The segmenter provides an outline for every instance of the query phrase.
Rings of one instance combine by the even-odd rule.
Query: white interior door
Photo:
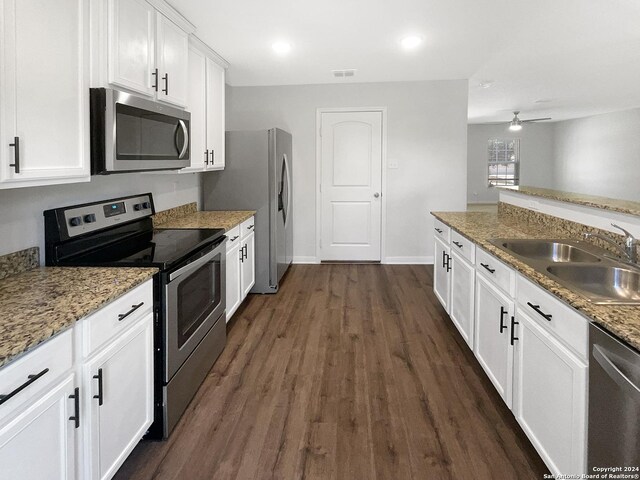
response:
[[[381,230],[382,142],[382,111],[347,112],[322,112],[321,117],[321,185],[320,189],[321,201],[321,226],[320,259],[340,261],[381,261]]]

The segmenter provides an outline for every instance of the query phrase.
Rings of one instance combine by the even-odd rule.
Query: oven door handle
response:
[[[185,274],[189,273],[198,269],[205,264],[211,261],[214,257],[220,253],[225,244],[224,240],[222,243],[205,255],[173,272],[169,276],[169,283],[176,279]]]

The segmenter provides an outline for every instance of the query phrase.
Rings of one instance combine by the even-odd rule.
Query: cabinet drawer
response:
[[[72,329],[69,328],[43,343],[16,360],[10,363],[0,370],[0,394],[7,395],[15,394],[0,404],[0,421],[21,405],[37,396],[47,387],[51,385],[71,369],[73,365],[73,340]]]
[[[544,328],[552,333],[578,354],[586,361],[588,354],[588,320],[575,310],[565,304],[548,292],[518,275],[517,280],[517,302],[519,307]]]
[[[243,239],[253,232],[254,231],[255,217],[252,216],[252,217],[243,222],[240,226],[241,238]]]
[[[500,288],[510,296],[515,297],[515,272],[509,267],[498,260],[490,254],[479,248],[476,248],[476,269],[493,283]]]
[[[226,232],[227,240],[226,248],[228,252],[238,244],[240,243],[240,237],[241,239],[240,230],[240,225],[238,225]]]
[[[451,249],[466,259],[473,264],[475,260],[475,244],[454,230],[451,230]]]
[[[448,245],[450,242],[450,234],[451,230],[450,227],[446,225],[438,219],[434,219],[434,231],[435,235],[445,242]]]
[[[82,352],[85,357],[89,356],[114,337],[119,334],[138,319],[152,311],[153,305],[153,281],[149,280],[118,298],[96,312],[81,320],[82,324]]]

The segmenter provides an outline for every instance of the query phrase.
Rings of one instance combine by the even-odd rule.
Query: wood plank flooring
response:
[[[235,315],[228,336],[228,344],[168,442],[141,442],[120,470],[116,479],[398,479],[539,479],[548,471],[432,293],[432,267],[424,266],[348,265],[293,265],[277,296],[252,295]]]

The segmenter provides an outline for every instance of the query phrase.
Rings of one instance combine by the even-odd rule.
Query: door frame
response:
[[[316,236],[315,247],[316,264],[321,262],[321,249],[320,245],[322,236],[322,194],[320,188],[322,178],[321,137],[320,133],[321,129],[322,113],[347,113],[378,112],[382,114],[381,151],[381,207],[380,252],[380,264],[386,264],[386,213],[387,183],[386,179],[387,163],[387,107],[379,106],[381,107],[322,107],[316,109],[316,183],[315,187],[316,199]]]

